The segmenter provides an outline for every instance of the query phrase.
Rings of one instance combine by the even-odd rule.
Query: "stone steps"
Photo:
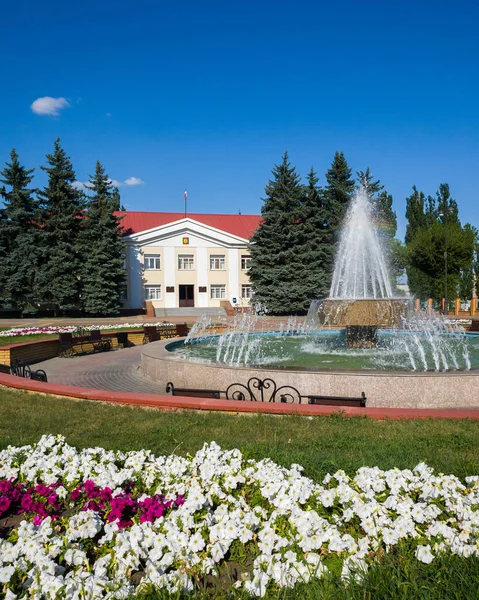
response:
[[[177,307],[173,308],[155,308],[155,317],[185,317],[206,315],[213,316],[225,316],[226,312],[223,308],[211,307]]]

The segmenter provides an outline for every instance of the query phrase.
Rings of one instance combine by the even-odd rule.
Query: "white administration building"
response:
[[[248,242],[261,220],[261,216],[249,215],[190,214],[185,217],[182,213],[120,211],[116,214],[122,217],[121,224],[125,232],[127,281],[123,299],[123,309],[141,309],[147,300],[151,301],[157,315],[167,314],[167,309],[218,309],[224,301],[241,306],[248,306],[251,296],[251,287],[248,276],[249,258]]]

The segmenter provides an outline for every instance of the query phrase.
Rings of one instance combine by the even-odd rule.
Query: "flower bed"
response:
[[[16,328],[0,331],[0,337],[12,337],[44,334],[49,335],[49,334],[53,335],[61,333],[65,333],[74,332],[78,330],[99,330],[103,331],[123,329],[138,329],[143,330],[145,324],[159,328],[164,327],[171,327],[175,324],[166,322],[148,323],[124,323],[109,325],[101,325],[73,326],[65,326],[61,327],[57,326],[37,327]]]
[[[43,436],[36,446],[10,447],[0,453],[0,583],[7,598],[22,597],[55,598],[55,594],[69,598],[126,597],[149,585],[174,591],[180,588],[191,590],[220,574],[229,576],[233,585],[261,597],[269,587],[283,588],[324,575],[329,570],[347,576],[367,569],[374,560],[398,544],[406,544],[421,562],[429,563],[442,552],[463,556],[479,555],[479,477],[471,476],[463,484],[453,475],[437,475],[423,463],[412,470],[361,468],[352,479],[342,471],[327,476],[320,485],[303,476],[299,465],[284,469],[267,458],[261,461],[245,460],[239,450],[224,451],[213,442],[188,459],[172,455],[157,458],[149,451],[123,453],[94,448],[79,451],[69,446],[61,436]]]

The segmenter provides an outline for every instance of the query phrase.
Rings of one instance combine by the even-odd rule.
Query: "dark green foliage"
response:
[[[345,213],[354,192],[355,183],[351,176],[352,172],[347,162],[343,152],[336,152],[331,165],[325,176],[327,183],[324,193],[326,206],[329,216],[329,224],[331,232],[331,241],[336,241],[344,218]]]
[[[459,220],[457,202],[451,198],[448,184],[441,184],[435,198],[430,196],[426,197],[413,186],[413,193],[406,201],[406,215],[408,222],[406,233],[408,282],[411,290],[416,296],[423,298],[431,297],[438,301],[445,296],[445,252],[447,248],[447,298],[455,298],[459,293],[462,297],[470,298],[472,290],[475,250],[477,246],[477,230],[468,224],[463,227]]]
[[[306,300],[305,309],[309,306],[312,299],[326,297],[329,292],[333,267],[333,247],[329,244],[328,213],[325,206],[323,190],[318,187],[318,178],[312,167],[307,177],[307,183],[304,187],[300,209],[300,221],[297,228],[297,238],[296,252],[302,257],[305,264],[309,265],[302,283]]]
[[[120,294],[125,275],[123,266],[124,260],[124,250],[120,233],[121,227],[119,218],[112,213],[119,209],[120,201],[118,190],[111,183],[101,164],[97,161],[95,173],[90,179],[88,188],[92,195],[88,198],[87,215],[80,240],[81,246],[81,253],[84,258],[81,274],[81,281],[82,303],[85,311],[90,314],[100,316],[115,316],[119,314],[120,304]]]
[[[372,197],[376,197],[384,188],[384,187],[379,180],[374,181],[372,174],[369,167],[367,167],[366,171],[357,171],[357,177],[360,184],[367,190],[368,194]]]
[[[42,168],[48,175],[48,186],[39,193],[40,203],[39,221],[41,232],[39,239],[39,260],[38,281],[39,299],[41,303],[53,305],[56,315],[66,309],[78,309],[80,305],[80,272],[85,257],[81,256],[79,246],[79,236],[84,223],[84,193],[74,188],[75,175],[71,162],[57,140],[55,141],[53,154],[47,155],[48,166]]]
[[[304,312],[311,299],[304,296],[304,283],[308,276],[307,272],[312,266],[304,263],[303,258],[297,254],[296,247],[300,236],[299,231],[303,226],[301,219],[301,206],[303,195],[303,187],[294,167],[290,165],[286,152],[281,163],[273,168],[273,177],[265,187],[266,196],[262,209],[263,221],[251,238],[251,264],[249,275],[254,291],[254,301],[266,307],[270,313],[278,314],[299,313]]]
[[[3,186],[0,190],[4,203],[4,208],[1,212],[0,219],[0,306],[18,309],[23,313],[32,313],[36,312],[35,291],[35,282],[36,264],[35,257],[38,229],[35,219],[37,204],[33,196],[33,190],[28,188],[33,178],[33,169],[26,169],[20,165],[17,152],[13,148],[10,155],[11,160],[0,174]]]

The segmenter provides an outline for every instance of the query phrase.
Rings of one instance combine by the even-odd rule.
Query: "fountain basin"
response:
[[[225,389],[232,383],[246,383],[250,377],[271,378],[279,385],[289,385],[295,387],[303,395],[333,395],[357,397],[363,390],[367,397],[368,407],[427,408],[479,408],[479,370],[451,372],[408,372],[386,371],[315,370],[266,366],[262,367],[233,367],[185,358],[173,352],[183,341],[171,342],[166,340],[149,344],[142,350],[141,365],[145,377],[166,384],[170,380],[178,387],[186,387],[212,389]]]
[[[388,327],[397,326],[401,325],[403,317],[407,316],[410,306],[410,300],[389,298],[379,299],[337,299],[329,298],[321,301],[317,301],[317,317],[319,325],[340,326],[365,326]]]

